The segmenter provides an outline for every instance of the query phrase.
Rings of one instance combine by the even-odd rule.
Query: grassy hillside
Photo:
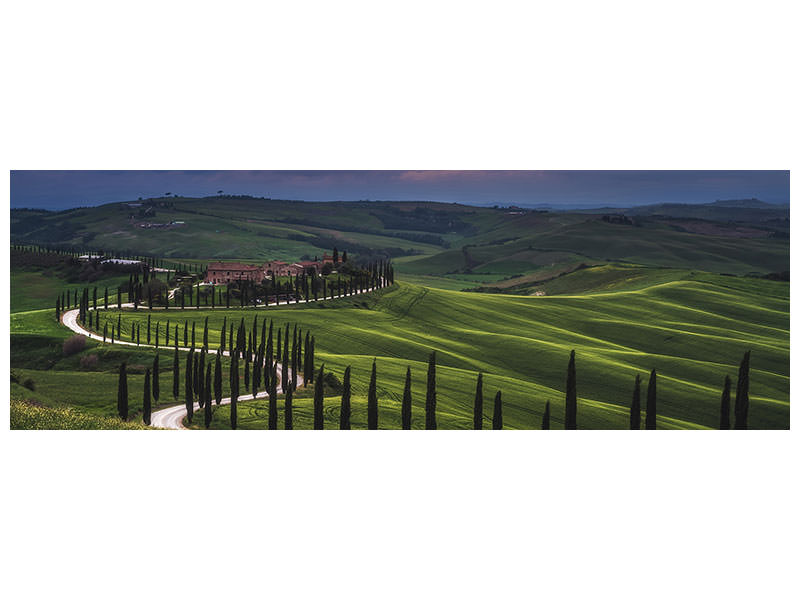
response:
[[[426,360],[431,349],[438,350],[438,389],[441,427],[469,427],[476,372],[484,372],[487,398],[502,389],[508,428],[538,428],[545,402],[552,400],[554,424],[562,423],[564,379],[569,350],[576,349],[578,370],[579,426],[589,428],[625,428],[634,375],[656,368],[659,374],[659,426],[665,428],[716,427],[719,397],[725,374],[735,378],[738,362],[747,349],[753,350],[751,382],[751,426],[759,428],[787,428],[789,416],[789,322],[788,285],[781,283],[695,273],[631,290],[575,296],[558,296],[537,298],[473,294],[425,288],[403,283],[367,299],[353,299],[265,311],[276,324],[295,323],[317,335],[317,365],[323,363],[340,377],[346,365],[352,365],[356,403],[364,401],[373,356],[377,359],[380,397],[390,413],[397,413],[406,366],[413,368],[415,399],[415,426],[421,426]],[[216,310],[186,315],[199,322],[208,315],[214,341],[223,318],[251,321],[253,312]],[[146,320],[145,312],[122,311],[124,323]],[[330,426],[336,422],[337,404],[332,398],[327,412]]]
[[[738,274],[789,271],[788,217],[777,217],[773,205],[703,205],[685,214],[702,215],[703,219],[675,221],[671,215],[651,210],[633,214],[635,221],[625,224],[604,221],[601,213],[525,211],[420,202],[302,202],[226,196],[207,198],[162,198],[149,200],[150,214],[122,203],[51,213],[39,211],[12,211],[11,230],[14,243],[53,243],[186,260],[235,259],[257,261],[272,258],[294,260],[331,250],[335,246],[354,255],[381,255],[394,258],[398,273],[409,275],[413,281],[445,289],[467,289],[509,281],[495,286],[500,292],[524,282],[544,281],[581,266],[617,262]],[[181,221],[185,224],[166,228],[145,228],[141,226]]]
[[[53,242],[201,262],[214,258],[293,260],[337,247],[353,255],[391,255],[399,283],[392,288],[365,296],[257,311],[280,326],[293,323],[317,336],[317,361],[341,379],[345,366],[353,366],[354,426],[364,427],[367,386],[373,358],[377,361],[382,426],[399,426],[399,405],[406,367],[413,369],[414,427],[422,427],[427,358],[436,349],[440,428],[470,428],[475,377],[484,372],[487,417],[495,390],[502,390],[507,428],[538,428],[546,401],[552,401],[554,428],[563,424],[565,371],[570,350],[577,353],[580,428],[625,428],[634,377],[658,369],[659,428],[704,428],[717,426],[719,397],[725,374],[734,378],[743,352],[752,350],[751,427],[781,429],[789,426],[789,284],[741,275],[788,271],[788,238],[768,223],[677,222],[650,213],[616,221],[601,214],[529,211],[424,203],[307,203],[228,197],[198,199],[158,199],[151,215],[121,204],[60,212],[12,211],[12,238],[17,242]],[[116,369],[123,360],[129,363],[132,419],[137,420],[145,367],[150,366],[155,350],[88,343],[82,352],[65,357],[61,344],[72,334],[55,322],[52,305],[59,291],[84,287],[114,288],[128,276],[88,271],[76,261],[60,264],[58,255],[11,252],[11,365],[17,375],[13,395],[19,423],[49,423],[54,410],[66,409],[63,419],[77,424],[78,415],[110,420],[96,426],[113,426],[116,409]],[[153,311],[154,323],[196,321],[199,342],[204,317],[209,317],[212,347],[218,343],[222,319],[252,323],[252,310]],[[242,428],[265,427],[264,402],[255,402],[242,409]],[[303,391],[296,400],[298,427],[310,426],[310,400]],[[146,311],[123,310],[123,336],[148,317]],[[171,388],[172,351],[161,349],[162,389]],[[337,425],[338,395],[328,391],[325,426]],[[141,228],[141,223],[185,221],[179,228]],[[215,412],[214,427],[227,427],[227,407]],[[712,215],[729,214],[731,206],[702,209]],[[118,311],[103,312],[103,319],[116,321]],[[761,209],[747,204],[744,214]],[[173,402],[165,393],[159,405]],[[465,288],[495,293],[466,293]]]

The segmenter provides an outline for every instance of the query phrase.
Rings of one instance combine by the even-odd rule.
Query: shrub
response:
[[[83,335],[75,334],[64,342],[62,348],[64,356],[70,356],[82,351],[86,345],[86,339]]]
[[[325,389],[327,393],[336,394],[340,394],[343,389],[342,383],[334,373],[330,371],[326,371],[323,377],[324,381]]]
[[[82,369],[93,370],[97,367],[99,360],[97,354],[92,354],[81,357],[80,362],[80,366]]]
[[[23,381],[22,385],[28,389],[32,391],[35,391],[35,383],[33,379],[32,378],[28,378]]]

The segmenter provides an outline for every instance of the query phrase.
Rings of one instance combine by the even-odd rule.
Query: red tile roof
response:
[[[260,270],[261,267],[254,265],[231,262],[233,263],[218,262],[214,263],[209,263],[208,268],[209,271],[247,271]]]

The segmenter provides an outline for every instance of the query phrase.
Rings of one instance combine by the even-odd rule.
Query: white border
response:
[[[17,3],[4,9],[3,173],[13,169],[144,168],[276,169],[280,168],[595,169],[792,169],[797,163],[796,15],[790,2],[551,3],[403,2],[210,3],[147,2],[113,7],[106,2]],[[779,598],[797,595],[792,572],[797,525],[796,432],[684,433],[632,436],[623,432],[476,434],[453,432],[338,435],[224,432],[215,435],[100,432],[9,432],[6,411],[1,435],[4,596],[15,598],[253,597],[448,597]],[[0,296],[4,335],[8,335],[8,292]],[[3,268],[8,282],[7,245],[2,245]]]

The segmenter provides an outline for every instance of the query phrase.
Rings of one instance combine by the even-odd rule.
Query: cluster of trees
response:
[[[740,365],[734,410],[734,429],[747,429],[749,405],[749,385],[750,351],[746,351]],[[578,429],[577,381],[574,350],[572,351],[567,366],[564,429]],[[436,429],[436,353],[432,351],[428,362],[425,410],[425,429]],[[657,403],[657,374],[654,368],[650,374],[647,391],[645,411],[645,429],[656,429]],[[373,360],[372,373],[368,390],[367,411],[368,429],[378,429],[378,412],[376,376],[376,364]],[[483,429],[486,416],[484,412],[483,373],[478,373],[473,408],[473,428],[477,430]],[[412,404],[411,399],[411,370],[408,366],[405,382],[401,408],[402,429],[411,429]],[[340,429],[350,429],[350,366],[345,371],[340,413]],[[630,412],[630,429],[641,430],[641,377],[637,375],[634,381],[634,389]],[[730,396],[731,384],[730,377],[726,376],[722,394],[721,407],[720,429],[729,429],[731,404]],[[491,421],[491,429],[503,429],[503,415],[502,392],[497,390],[493,401]],[[320,376],[315,393],[315,429],[317,422],[316,414],[322,415],[323,384]],[[541,423],[541,430],[551,429],[551,403],[547,400]]]
[[[214,308],[219,307],[231,308],[231,300],[238,303],[240,308],[263,305],[273,302],[280,303],[323,300],[358,294],[394,284],[394,270],[389,262],[370,263],[366,268],[356,271],[348,278],[330,281],[326,278],[303,274],[282,282],[274,276],[260,284],[245,281],[227,285],[224,291],[213,285],[201,287],[199,283],[182,287],[176,291],[173,303],[183,309],[189,306]],[[139,274],[130,274],[128,283],[117,287],[116,298],[111,295],[111,306],[119,307],[125,302],[133,304],[135,310],[142,306],[151,309],[155,307],[170,308],[168,286],[153,273],[144,271],[140,280]],[[58,321],[62,313],[73,308],[79,308],[81,324],[85,322],[88,305],[83,302],[89,292],[89,288],[83,288],[80,302],[77,289],[64,291],[56,298],[55,315]],[[109,306],[109,291],[106,286],[103,295],[103,307],[107,310]],[[92,294],[94,299],[93,310],[97,309],[98,288],[94,287]],[[99,315],[95,315],[98,324],[96,328],[99,332]]]
[[[278,421],[277,397],[279,390],[286,395],[288,403],[298,384],[298,372],[303,369],[303,385],[313,380],[315,337],[309,332],[287,323],[285,329],[275,328],[273,321],[261,320],[259,337],[259,322],[257,314],[253,320],[252,327],[248,329],[244,317],[236,327],[225,318],[220,333],[218,349],[213,360],[209,351],[208,319],[206,318],[202,339],[202,345],[196,353],[194,345],[194,325],[192,329],[192,346],[186,356],[184,376],[184,399],[189,423],[193,422],[195,400],[203,411],[205,428],[210,427],[212,416],[212,399],[219,405],[222,399],[222,370],[221,355],[230,355],[229,384],[231,392],[231,428],[237,427],[237,401],[242,391],[240,387],[243,379],[245,393],[256,397],[263,389],[269,398],[269,429],[277,429]],[[143,397],[143,421],[150,425],[151,395],[157,402],[159,397],[159,374],[158,355],[156,354],[152,368],[146,370]],[[127,368],[124,362],[119,369],[118,412],[122,419],[128,419]],[[180,395],[180,370],[178,330],[175,326],[172,397],[177,401]],[[186,342],[188,329],[184,328],[184,338]],[[140,334],[137,327],[136,338]]]
[[[173,271],[179,274],[201,273],[205,271],[206,265],[191,265],[165,260],[159,257],[138,255],[126,252],[115,251],[111,252],[96,248],[82,247],[54,244],[11,244],[11,251],[17,253],[25,253],[42,256],[54,256],[74,259],[76,263],[80,256],[97,257],[84,261],[88,264],[97,263],[106,259],[119,259],[133,261],[138,261],[139,264],[129,265],[123,265],[111,263],[105,264],[106,268],[128,272],[138,272],[151,271],[157,268]]]
[[[256,346],[257,321],[248,334],[243,319],[236,330],[235,343],[233,325],[228,336],[231,359],[229,377],[231,393],[230,428],[237,428],[237,404],[240,394],[240,360],[243,364],[244,389],[255,397],[264,388],[268,401],[267,429],[278,429],[278,389],[284,394],[284,429],[293,429],[293,396],[298,384],[297,373],[303,368],[303,386],[314,382],[313,429],[324,429],[325,366],[321,365],[315,374],[314,359],[314,336],[288,324],[283,331],[278,327],[276,344],[272,320],[267,333],[266,320],[262,321],[261,342]],[[185,371],[185,398],[188,422],[193,422],[195,399],[204,413],[204,425],[209,428],[212,417],[212,394],[218,406],[222,398],[222,370],[220,357],[225,351],[225,333],[223,329],[212,375],[211,359],[207,357],[207,339],[198,355],[192,349],[187,355]],[[747,429],[749,406],[749,384],[750,350],[740,363],[734,407],[734,429]],[[577,429],[577,382],[574,351],[572,350],[567,367],[564,420],[564,429]],[[425,399],[425,429],[437,429],[436,406],[436,351],[429,355]],[[158,355],[151,369],[146,370],[143,397],[143,418],[146,425],[150,423],[151,394],[158,401],[160,389]],[[367,398],[367,429],[379,429],[379,414],[377,392],[377,362],[373,360]],[[339,429],[351,430],[351,366],[344,371],[339,414]],[[656,429],[657,374],[653,368],[648,381],[645,409],[645,429]],[[478,373],[473,406],[473,429],[482,430],[487,417],[484,407],[483,373]],[[401,404],[401,427],[406,430],[412,428],[412,403],[411,370],[408,366]],[[726,376],[722,392],[719,429],[731,429],[731,379]],[[630,429],[641,430],[641,377],[636,374],[630,412]],[[118,403],[120,418],[128,419],[126,366],[123,362],[120,368]],[[491,410],[491,429],[503,429],[502,391],[496,390]],[[173,365],[173,395],[177,402],[179,394],[180,368],[176,344]],[[546,430],[551,428],[551,406],[548,400],[541,421],[541,429]]]

